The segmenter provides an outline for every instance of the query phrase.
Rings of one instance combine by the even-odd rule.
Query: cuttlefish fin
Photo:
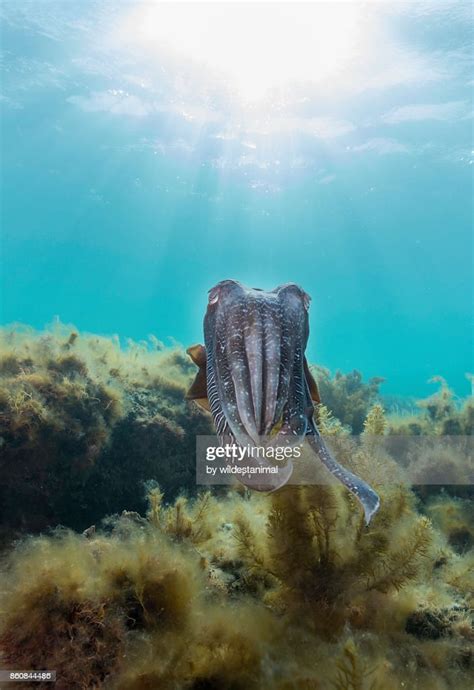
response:
[[[338,463],[333,457],[320,434],[318,430],[313,426],[307,437],[309,444],[329,471],[358,499],[362,506],[364,511],[366,525],[369,524],[373,516],[378,510],[380,506],[380,500],[378,494],[364,481]]]
[[[193,382],[186,395],[186,399],[192,400],[205,410],[210,411],[210,408],[207,395],[206,357],[205,346],[198,344],[190,347],[186,350],[187,354],[191,357],[192,361],[198,366],[198,371]]]
[[[305,376],[308,386],[312,401],[316,403],[316,404],[320,404],[321,402],[320,396],[317,384],[310,370],[306,357],[304,357],[304,372]]]

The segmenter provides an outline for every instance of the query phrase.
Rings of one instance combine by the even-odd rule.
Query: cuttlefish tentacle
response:
[[[338,463],[332,455],[316,427],[313,425],[312,430],[308,433],[307,437],[309,444],[321,461],[331,473],[335,477],[353,494],[357,497],[363,507],[366,525],[370,523],[371,519],[380,507],[380,499],[376,492],[364,481]]]
[[[264,444],[281,445],[297,445],[307,437],[309,445],[329,471],[357,497],[363,506],[367,525],[381,503],[374,490],[362,480],[336,462],[321,436],[313,420],[314,402],[320,402],[318,389],[305,358],[305,351],[309,335],[309,296],[295,284],[286,284],[269,292],[246,288],[236,281],[226,280],[211,288],[204,323],[205,346],[194,346],[187,351],[200,369],[187,396],[211,411],[220,443],[235,442],[242,447]],[[285,484],[290,479],[293,468],[290,460],[276,475],[252,476],[242,482],[252,488],[270,492]],[[270,466],[265,459],[248,456],[245,461],[250,465],[261,467]]]

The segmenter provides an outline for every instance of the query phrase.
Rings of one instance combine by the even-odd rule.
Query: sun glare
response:
[[[178,57],[193,61],[219,74],[246,101],[257,101],[264,97],[267,91],[296,82],[309,82],[318,83],[343,79],[362,48],[368,32],[363,3],[333,1],[309,3],[214,3],[202,4],[147,2],[140,5],[127,15],[119,29],[119,39],[157,57],[165,50]]]

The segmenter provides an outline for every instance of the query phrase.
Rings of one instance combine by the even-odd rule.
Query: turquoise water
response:
[[[267,289],[288,281],[298,282],[312,297],[309,359],[332,369],[360,369],[365,376],[385,376],[384,393],[422,396],[431,390],[427,379],[442,374],[461,396],[470,390],[464,373],[472,370],[472,28],[469,2],[336,4],[338,13],[319,2],[315,11],[293,4],[288,22],[288,6],[229,4],[221,15],[209,6],[180,4],[179,15],[155,14],[154,3],[62,2],[4,2],[2,6],[2,236],[1,321],[43,326],[57,316],[83,330],[140,339],[151,333],[187,344],[202,340],[201,325],[209,288],[226,277]],[[315,54],[308,27],[327,40]],[[206,19],[205,52],[198,38]],[[271,36],[275,24],[279,50]],[[166,41],[161,29],[170,26]]]

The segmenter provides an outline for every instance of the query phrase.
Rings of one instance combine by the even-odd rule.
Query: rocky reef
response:
[[[7,669],[56,669],[58,690],[97,688],[122,690],[440,690],[472,688],[474,533],[470,444],[474,408],[471,400],[457,401],[445,382],[438,379],[439,391],[419,405],[418,414],[386,415],[376,379],[365,383],[359,373],[333,375],[316,368],[324,404],[317,410],[319,426],[341,461],[373,485],[381,496],[381,508],[367,528],[357,501],[340,485],[289,486],[267,496],[236,487],[199,493],[195,484],[195,436],[213,433],[209,417],[183,398],[194,369],[179,346],[166,347],[154,338],[140,344],[81,334],[60,324],[42,333],[18,327],[0,331],[0,498],[3,545],[0,563],[0,665]],[[438,467],[440,480],[423,491],[420,487],[429,468]],[[463,490],[442,485],[448,473]],[[447,434],[458,439],[454,445],[441,444]]]
[[[143,482],[151,478],[158,479],[170,498],[182,489],[195,487],[195,435],[212,433],[211,421],[197,407],[185,401],[185,392],[194,369],[183,350],[177,347],[164,347],[155,337],[140,343],[129,342],[123,349],[118,339],[81,335],[74,329],[58,324],[43,333],[22,327],[0,330],[0,471],[2,478],[0,489],[0,522],[3,531],[37,531],[60,524],[81,530],[107,515],[124,509],[145,510]]]

